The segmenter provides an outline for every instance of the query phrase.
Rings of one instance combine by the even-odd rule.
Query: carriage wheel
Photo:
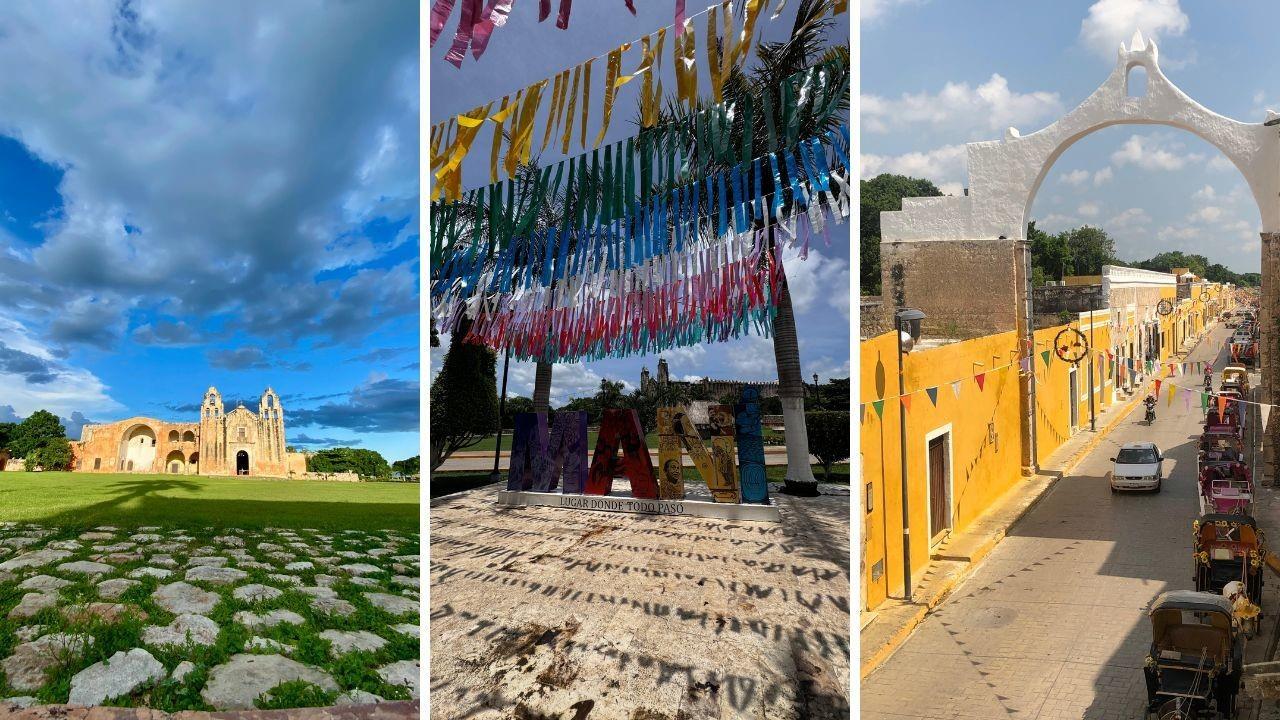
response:
[[[1179,700],[1174,699],[1169,701],[1164,704],[1155,712],[1154,716],[1159,720],[1190,720],[1192,717],[1190,708],[1179,708]]]

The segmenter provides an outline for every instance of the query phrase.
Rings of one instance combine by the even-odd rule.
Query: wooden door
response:
[[[930,515],[930,538],[935,539],[942,533],[951,528],[950,487],[950,471],[948,459],[949,432],[929,441],[928,447]]]

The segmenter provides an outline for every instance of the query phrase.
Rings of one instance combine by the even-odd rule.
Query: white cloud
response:
[[[553,366],[551,386],[550,401],[552,407],[563,405],[573,398],[593,396],[598,392],[603,376],[595,372],[582,363],[557,363]],[[529,361],[512,361],[509,371],[507,390],[509,396],[532,396],[536,372],[536,364]],[[624,392],[630,392],[635,389],[635,384],[625,379],[609,376],[610,380],[623,382]],[[501,370],[499,365],[499,384]]]
[[[863,95],[861,99],[861,127],[864,132],[883,133],[900,130],[904,125],[915,124],[947,129],[951,133],[962,132],[975,137],[1002,131],[1007,127],[1035,123],[1044,118],[1060,114],[1063,106],[1058,94],[1044,91],[1021,93],[1010,90],[1007,79],[994,73],[989,80],[975,87],[963,82],[947,82],[938,94],[922,93],[905,93],[895,100],[874,95]]]
[[[1051,234],[1075,227],[1081,224],[1078,218],[1072,216],[1056,213],[1052,213],[1042,218],[1037,220],[1037,228]]]
[[[883,173],[892,173],[933,180],[934,184],[964,182],[967,173],[966,150],[964,145],[948,145],[925,152],[912,152],[901,155],[891,156],[865,154],[861,156],[861,175],[865,180]]]
[[[105,383],[87,369],[76,367],[60,359],[52,349],[33,337],[22,324],[0,315],[0,395],[4,404],[22,418],[37,410],[44,409],[63,417],[71,417],[76,413],[107,413],[123,409],[123,405],[110,397]]]
[[[1213,222],[1222,216],[1223,212],[1222,208],[1215,206],[1205,206],[1191,214],[1190,218],[1194,220],[1198,220],[1206,222]]]
[[[1073,171],[1059,175],[1059,180],[1064,183],[1073,186],[1079,186],[1088,181],[1090,174],[1087,170],[1078,169]]]
[[[1195,192],[1192,197],[1197,200],[1212,201],[1217,198],[1216,190],[1210,185],[1204,185],[1203,187]]]
[[[823,310],[819,303],[823,303],[839,312],[847,321],[850,317],[849,303],[850,279],[848,262],[840,258],[830,258],[811,248],[807,260],[798,258],[799,250],[789,250],[782,256],[792,303],[796,314],[801,315]]]
[[[1095,203],[1084,203],[1077,208],[1077,213],[1082,216],[1088,218],[1094,218],[1098,216],[1100,212],[1099,206]]]
[[[1103,227],[1121,229],[1131,229],[1140,227],[1151,223],[1151,218],[1142,208],[1129,208],[1107,220]]]
[[[1093,174],[1092,181],[1094,186],[1097,187],[1110,182],[1114,176],[1113,170],[1109,167],[1106,167]]]
[[[1154,39],[1183,36],[1189,28],[1189,18],[1180,8],[1178,0],[1099,0],[1089,7],[1089,13],[1081,25],[1080,38],[1084,44],[1106,59],[1113,59],[1121,43],[1127,43],[1135,30],[1140,30],[1145,38]]]
[[[893,10],[901,6],[922,4],[928,0],[863,0],[859,3],[860,11],[860,19],[864,21],[870,21],[882,18]]]
[[[1219,171],[1229,171],[1236,170],[1235,165],[1227,158],[1220,154],[1215,154],[1206,162],[1206,167],[1212,170]]]
[[[1188,162],[1197,162],[1204,159],[1204,155],[1198,153],[1180,154],[1181,145],[1171,144],[1165,145],[1158,139],[1136,135],[1131,135],[1120,148],[1111,155],[1111,162],[1117,166],[1132,165],[1148,170],[1161,170],[1168,171],[1181,170]]]
[[[735,372],[736,378],[753,380],[776,379],[777,371],[772,343],[772,339],[751,335],[741,339],[728,358],[729,365]]]

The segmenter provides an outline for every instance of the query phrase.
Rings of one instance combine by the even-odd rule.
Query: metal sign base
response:
[[[618,495],[602,496],[502,490],[498,492],[497,504],[504,506],[540,506],[608,512],[623,512],[653,515],[702,517],[733,520],[767,522],[781,522],[781,517],[778,508],[772,504],[754,504],[720,503],[698,500],[661,500],[639,499]]]

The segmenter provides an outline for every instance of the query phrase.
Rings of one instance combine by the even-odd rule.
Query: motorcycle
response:
[[[1212,373],[1206,373],[1204,377],[1204,384],[1205,392],[1211,393],[1213,389]]]
[[[1156,418],[1155,407],[1155,402],[1148,402],[1146,405],[1145,420],[1148,425],[1153,424]]]

